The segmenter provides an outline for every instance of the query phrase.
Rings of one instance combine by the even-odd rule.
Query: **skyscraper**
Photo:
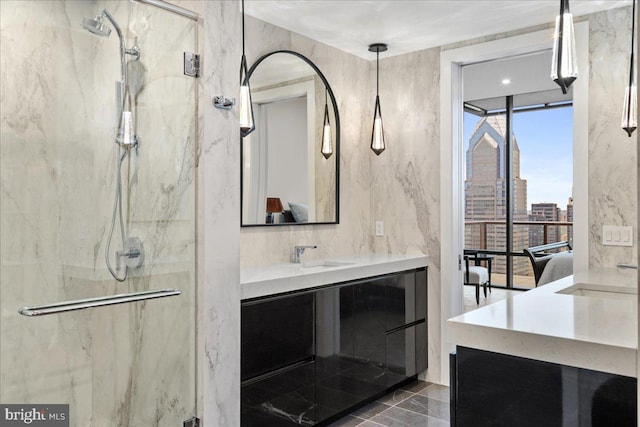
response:
[[[465,210],[465,221],[499,221],[503,224],[486,224],[486,234],[482,230],[483,225],[465,226],[465,244],[467,248],[476,248],[506,251],[506,183],[506,118],[502,116],[488,116],[479,121],[472,133],[466,155]],[[527,205],[527,181],[520,178],[520,152],[516,138],[513,136],[513,151],[512,155],[513,173],[513,191],[514,221],[524,221],[528,220]],[[529,237],[526,227],[514,226],[513,239],[513,250],[519,251],[528,246]],[[530,268],[525,258],[514,258],[514,275],[526,275]],[[497,256],[494,271],[501,273],[507,272],[505,258]]]
[[[556,203],[535,203],[531,205],[531,210],[530,221],[543,221],[547,222],[552,221],[556,222],[561,220],[561,210]],[[536,226],[532,225],[529,229],[529,245],[534,246],[561,241],[562,240],[561,231],[559,226],[548,226],[546,240],[545,242],[544,230],[544,226]]]

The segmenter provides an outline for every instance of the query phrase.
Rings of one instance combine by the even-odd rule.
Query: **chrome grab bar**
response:
[[[175,289],[163,289],[161,290],[144,291],[110,296],[67,301],[45,305],[35,306],[26,306],[18,310],[20,314],[30,317],[47,315],[82,309],[112,305],[166,297],[180,295],[182,291]]]

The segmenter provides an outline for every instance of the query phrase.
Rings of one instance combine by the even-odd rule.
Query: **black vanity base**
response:
[[[419,373],[427,369],[427,268],[422,268],[304,290],[295,293],[241,301],[241,426],[261,427],[326,425],[415,379]]]
[[[474,349],[457,346],[457,352],[450,357],[451,393],[451,426],[460,427],[504,426],[535,427],[589,426],[598,427],[637,427],[637,379],[628,377]]]
[[[288,426],[322,426],[327,425],[381,397],[416,379],[417,375],[409,377],[392,373],[377,366],[359,361],[336,357],[320,358],[249,384],[243,385],[241,389],[241,400],[242,404],[241,425],[245,427],[267,426],[271,427]]]

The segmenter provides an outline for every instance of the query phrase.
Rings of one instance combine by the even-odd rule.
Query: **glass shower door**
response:
[[[70,426],[176,426],[196,414],[195,321],[196,317],[195,242],[196,79],[183,75],[183,53],[196,51],[197,22],[156,7],[136,2],[108,1],[1,1],[0,6],[1,93],[0,174],[0,404],[69,404]],[[124,294],[133,295],[165,289],[176,289],[181,295],[31,317],[20,315],[19,308]],[[127,50],[121,62],[120,39]],[[120,83],[123,67],[127,85]],[[122,119],[130,112],[131,124]]]

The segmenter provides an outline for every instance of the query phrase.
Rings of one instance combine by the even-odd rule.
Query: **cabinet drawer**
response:
[[[390,277],[385,280],[386,286],[386,316],[386,330],[389,331],[422,319],[426,318],[427,301],[426,290],[426,270],[416,270],[418,271],[399,274]]]
[[[241,310],[241,380],[243,381],[312,357],[314,353],[314,294],[304,294],[280,299],[253,304],[242,305]]]

